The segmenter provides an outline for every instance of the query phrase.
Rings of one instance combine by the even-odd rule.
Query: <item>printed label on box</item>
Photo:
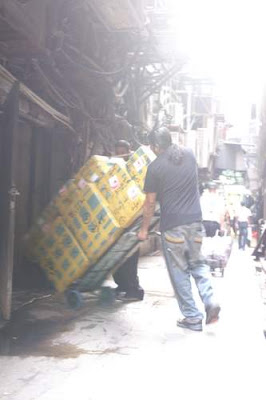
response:
[[[78,183],[78,186],[82,191],[88,184],[86,180],[82,178],[83,179],[80,179]]]
[[[134,165],[134,166],[137,171],[138,172],[139,172],[145,167],[145,163],[142,158],[141,156],[140,158],[139,158],[135,161],[133,165]]]
[[[95,173],[94,172],[90,179],[91,182],[95,182],[99,180],[99,176]]]
[[[137,186],[133,186],[129,188],[127,192],[129,198],[132,200],[136,199],[140,193],[139,188]]]
[[[120,183],[118,178],[117,176],[113,176],[109,179],[109,183],[112,190],[115,190],[119,188],[120,187]]]

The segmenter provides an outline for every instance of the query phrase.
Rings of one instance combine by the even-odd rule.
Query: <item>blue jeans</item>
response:
[[[164,255],[169,274],[176,296],[180,310],[185,317],[190,318],[203,318],[202,314],[197,307],[192,294],[191,275],[194,279],[202,301],[206,307],[212,303],[213,295],[213,291],[211,283],[211,275],[209,266],[205,264],[201,251],[202,240],[205,235],[204,226],[199,222],[186,225],[178,226],[162,234],[162,242]]]
[[[240,222],[238,223],[239,227],[239,249],[241,249],[245,250],[245,247],[247,243],[248,231],[248,223],[246,222]]]

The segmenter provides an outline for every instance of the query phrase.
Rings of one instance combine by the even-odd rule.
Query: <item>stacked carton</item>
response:
[[[144,200],[144,196],[137,184],[133,181],[125,168],[122,168],[118,165],[114,165],[101,179],[95,183],[95,187],[108,204],[108,207],[122,228],[125,228],[129,226],[139,214],[143,205]]]
[[[61,189],[58,194],[40,216],[28,235],[27,242],[27,253],[31,259],[37,261],[57,291],[63,291],[73,282],[82,276],[87,270],[92,265],[101,257],[123,232],[124,228],[130,226],[140,213],[144,200],[144,196],[140,188],[143,184],[147,166],[152,158],[152,154],[145,148],[140,148],[131,158],[127,164],[121,159],[93,156],[81,169],[74,178],[66,183]],[[135,168],[139,157],[142,168]],[[136,174],[139,169],[140,177]]]
[[[114,157],[110,158],[103,156],[92,156],[89,160],[79,171],[75,177],[75,181],[78,182],[84,180],[89,183],[93,183],[97,181],[115,165],[119,164],[122,168],[125,167],[125,162],[123,159]]]
[[[100,195],[94,188],[92,184],[88,184],[85,192],[77,188],[76,200],[72,204],[65,212],[65,222],[73,234],[89,260],[89,265],[93,264],[115,241],[122,233],[121,227],[113,215],[108,207],[108,205]]]
[[[144,183],[148,165],[156,158],[155,154],[152,151],[148,146],[142,146],[131,156],[126,165],[128,172],[133,180],[137,183],[141,190],[143,190]]]
[[[88,259],[82,250],[74,236],[68,228],[61,217],[57,217],[54,221],[49,221],[49,224],[39,226],[42,233],[41,236],[37,242],[34,251],[36,255],[35,257],[46,273],[48,278],[53,284],[57,291],[64,291],[70,284],[81,276],[87,269]]]

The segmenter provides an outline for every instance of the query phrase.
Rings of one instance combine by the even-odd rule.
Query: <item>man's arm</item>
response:
[[[147,193],[143,207],[143,219],[142,224],[140,230],[138,234],[138,239],[142,241],[146,240],[148,237],[148,232],[151,220],[153,216],[155,211],[156,199],[156,193]]]

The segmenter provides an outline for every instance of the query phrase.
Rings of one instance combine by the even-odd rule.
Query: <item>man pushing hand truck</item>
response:
[[[206,325],[218,321],[221,306],[215,300],[211,280],[210,268],[205,263],[201,251],[202,240],[205,234],[202,222],[202,216],[199,197],[196,159],[190,150],[172,143],[171,135],[168,129],[163,127],[151,133],[149,138],[151,147],[157,157],[148,167],[144,188],[146,198],[143,209],[143,220],[138,236],[139,240],[146,240],[148,236],[148,229],[155,210],[156,200],[160,203],[161,216],[160,223],[163,251],[171,282],[173,286],[179,306],[184,318],[177,321],[177,326],[195,331],[202,331],[202,324],[203,316],[197,307],[192,292],[191,275],[194,279],[206,312]]]

